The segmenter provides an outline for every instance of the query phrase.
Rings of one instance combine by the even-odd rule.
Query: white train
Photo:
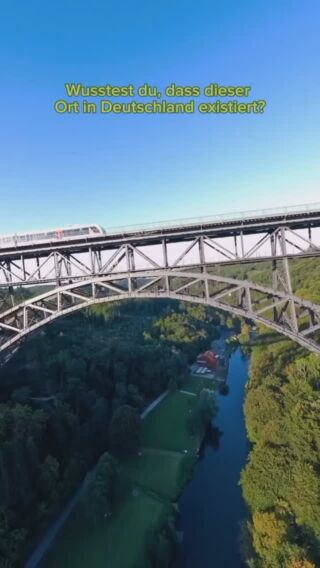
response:
[[[52,230],[13,234],[11,235],[0,236],[0,248],[15,246],[20,246],[26,244],[36,244],[46,242],[52,242],[69,239],[72,240],[78,238],[87,236],[90,237],[106,234],[105,229],[99,225],[73,225],[68,227]]]

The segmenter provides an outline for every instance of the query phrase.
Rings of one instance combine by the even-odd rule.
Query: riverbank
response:
[[[180,515],[179,527],[184,536],[179,553],[179,568],[203,568],[222,567],[243,568],[243,562],[240,553],[240,522],[248,515],[239,484],[241,470],[245,464],[249,449],[243,412],[243,404],[245,396],[245,386],[248,375],[248,358],[244,357],[239,348],[231,354],[227,379],[228,395],[217,394],[218,411],[214,421],[214,426],[205,438],[200,458],[194,470],[192,478],[185,488],[179,501]]]
[[[189,435],[187,425],[187,420],[198,399],[195,392],[204,386],[204,381],[197,379],[188,379],[183,391],[176,391],[161,399],[158,405],[147,414],[142,424],[142,446],[140,455],[119,462],[119,485],[121,489],[121,497],[111,518],[93,526],[88,525],[81,510],[81,501],[75,508],[41,563],[41,567],[50,568],[83,568],[91,565],[96,568],[105,567],[107,558],[112,568],[131,568],[136,565],[143,566],[148,562],[148,543],[152,533],[158,533],[168,524],[168,518],[175,514],[171,504],[179,497],[196,461],[204,431]]]

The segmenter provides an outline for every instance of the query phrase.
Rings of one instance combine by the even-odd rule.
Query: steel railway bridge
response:
[[[292,259],[318,257],[320,253],[320,205],[238,214],[230,218],[224,216],[164,224],[113,230],[99,236],[60,240],[38,244],[25,244],[9,248],[0,248],[0,353],[13,346],[25,337],[57,318],[94,304],[117,301],[129,298],[155,298],[163,297],[205,304],[264,324],[290,338],[311,351],[320,354],[320,306],[294,295],[291,282],[290,267]],[[257,284],[247,278],[231,277],[233,268],[251,263],[262,263],[269,269],[269,284]],[[19,301],[19,288],[42,286],[41,294]]]

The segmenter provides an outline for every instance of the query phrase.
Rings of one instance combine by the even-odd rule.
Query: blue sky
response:
[[[320,39],[318,28],[320,5],[318,1],[271,0],[263,3],[256,0],[204,1],[120,2],[55,0],[55,2],[2,0],[0,6],[1,123],[0,138],[0,161],[1,233],[95,221],[108,226],[214,214],[232,211],[320,201],[320,107],[319,103],[320,77],[319,69]],[[212,82],[227,85],[252,85],[250,100],[266,99],[267,103],[264,115],[57,115],[53,109],[54,101],[65,96],[65,82],[81,82],[85,85],[120,85],[148,83],[162,88],[171,83],[204,86]]]

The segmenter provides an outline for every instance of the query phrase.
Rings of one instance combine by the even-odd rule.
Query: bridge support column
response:
[[[276,237],[274,233],[272,233],[270,239],[271,239],[271,243],[272,265],[272,286],[274,290],[278,290],[278,272],[276,256]],[[274,321],[277,323],[279,319],[277,307],[273,307],[273,313]]]
[[[41,279],[41,272],[39,256],[36,256],[37,273],[38,280],[40,281]]]
[[[26,330],[28,326],[28,316],[27,307],[25,306],[23,310],[23,329]]]
[[[134,251],[130,245],[126,245],[126,257],[128,276],[128,284],[129,292],[132,292],[135,287],[136,279],[132,278],[132,274],[135,270],[135,264]]]
[[[59,287],[61,283],[60,278],[60,265],[57,252],[54,252],[54,265],[55,275],[57,286],[58,287]],[[40,279],[40,276],[39,277]]]
[[[168,268],[168,258],[167,247],[167,243],[165,239],[162,240],[162,244],[163,262],[163,266],[164,268]]]
[[[101,252],[100,250],[94,251],[90,246],[89,252],[90,256],[91,270],[92,275],[95,275],[96,273],[100,273],[102,268]]]
[[[286,239],[285,232],[285,228],[281,226],[280,233],[280,242],[281,250],[283,258],[282,261],[284,273],[285,283],[285,291],[291,295],[292,295],[292,287],[290,271],[288,258],[287,253]],[[298,334],[298,325],[295,304],[293,299],[289,299],[290,311],[290,320],[291,326],[294,332]]]
[[[69,278],[69,284],[73,283],[72,282],[71,266],[70,255],[69,253],[66,253],[65,258],[65,266],[66,272]]]
[[[199,249],[199,255],[200,263],[203,269],[205,269],[205,270],[202,271],[206,271],[206,266],[205,254],[204,245],[203,236],[200,236],[199,239],[198,243]]]
[[[203,274],[207,273],[206,261],[205,256],[204,243],[203,236],[200,236],[198,241],[199,253],[199,257],[201,268],[201,273]],[[204,286],[203,295],[205,298],[209,298],[209,289],[208,282],[207,278],[204,278]]]
[[[8,260],[5,264],[6,264],[6,269],[5,276],[8,286],[8,294],[9,294],[12,307],[15,305],[14,293],[14,289],[12,285],[12,277],[11,264]]]
[[[285,229],[283,226],[280,230],[278,230],[271,234],[272,274],[272,285],[274,290],[280,290],[281,288],[290,295],[292,295],[292,286],[289,262],[287,252]],[[289,320],[288,324],[295,333],[298,333],[298,325],[295,304],[293,299],[289,299],[287,306],[289,307]],[[273,310],[274,321],[279,322],[281,318],[285,318],[285,309],[274,307]],[[278,238],[282,256],[281,260],[277,260],[277,240]],[[281,263],[282,270],[279,269],[279,263]]]

